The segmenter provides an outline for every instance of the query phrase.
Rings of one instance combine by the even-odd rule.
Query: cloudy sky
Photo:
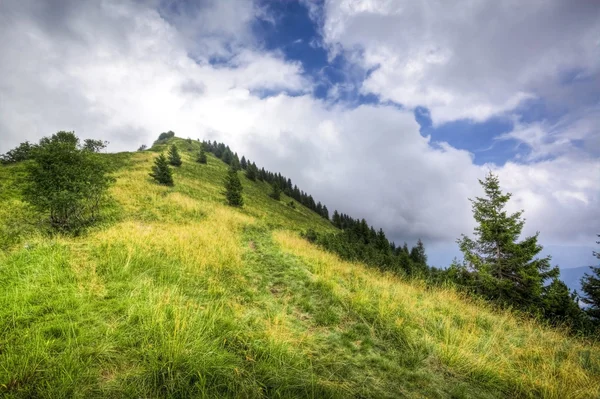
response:
[[[74,130],[79,136],[110,140],[110,151],[135,150],[140,144],[150,144],[162,131],[173,130],[178,136],[223,141],[268,169],[281,172],[330,208],[366,219],[398,242],[424,239],[432,264],[445,265],[457,254],[455,239],[474,228],[468,198],[481,194],[477,180],[490,170],[499,174],[503,188],[513,193],[511,209],[525,209],[526,233],[538,232],[546,250],[562,268],[592,264],[591,252],[600,226],[600,5],[597,0],[464,0],[453,2],[426,0],[237,1],[160,1],[2,0],[0,6],[0,153],[26,140],[34,141],[59,130]]]

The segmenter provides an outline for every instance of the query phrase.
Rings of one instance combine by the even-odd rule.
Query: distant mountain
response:
[[[590,273],[590,266],[583,266],[581,267],[562,269],[560,271],[560,279],[572,290],[577,290],[578,293],[581,294],[581,286],[580,281],[585,273]]]

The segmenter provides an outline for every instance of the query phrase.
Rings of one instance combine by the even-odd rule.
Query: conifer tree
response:
[[[272,185],[272,188],[273,190],[271,194],[271,197],[276,200],[279,201],[281,197],[281,189],[278,183],[276,182],[275,181]]]
[[[224,182],[225,190],[225,195],[228,205],[233,206],[239,207],[243,206],[243,199],[242,192],[243,188],[236,171],[235,167],[230,167]]]
[[[256,164],[248,164],[246,171],[246,177],[250,180],[255,181],[257,177],[257,169],[255,165]]]
[[[240,163],[241,168],[245,170],[246,170],[247,166],[247,162],[245,156],[242,156]]]
[[[586,294],[582,297],[582,301],[586,304],[590,306],[586,308],[586,313],[595,321],[600,323],[600,266],[595,267],[590,265],[591,274],[585,274],[581,281],[582,291]],[[592,252],[597,259],[600,259],[600,252]],[[599,240],[596,244],[600,244]]]
[[[169,160],[169,164],[173,166],[181,166],[182,162],[181,158],[175,145],[171,145],[171,146],[168,153]]]
[[[161,153],[156,159],[154,164],[152,168],[152,173],[149,175],[154,178],[158,183],[169,186],[173,186],[174,184],[172,175],[172,171],[169,165],[165,156]]]
[[[410,255],[410,259],[416,264],[421,266],[425,266],[427,263],[427,254],[426,256],[424,245],[420,238],[419,240],[418,238],[417,245],[411,249]]]
[[[547,279],[556,278],[559,273],[558,267],[550,267],[550,257],[534,258],[543,248],[537,241],[539,232],[519,242],[518,240],[524,225],[522,218],[522,211],[508,215],[504,209],[511,196],[510,192],[505,194],[501,191],[498,177],[490,172],[483,181],[479,181],[487,196],[471,200],[474,217],[478,225],[474,230],[475,240],[464,235],[457,242],[464,256],[465,267],[474,279],[473,286],[479,293],[490,298],[525,309],[531,310],[540,305],[544,288],[544,283]]]
[[[201,143],[200,148],[200,150],[197,158],[197,162],[203,164],[207,164],[207,157],[205,151],[205,147],[203,143]]]
[[[329,220],[329,212],[327,206],[324,205],[323,208],[322,213],[322,217],[328,220]]]
[[[342,227],[341,218],[339,212],[336,210],[335,209],[332,218],[333,225],[341,229]]]
[[[239,158],[237,154],[236,152],[232,157],[231,164],[234,168],[237,171],[241,170],[241,167]]]
[[[226,164],[230,165],[233,159],[233,155],[230,149],[227,147],[223,153],[222,159]]]

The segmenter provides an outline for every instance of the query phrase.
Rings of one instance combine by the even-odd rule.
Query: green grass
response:
[[[102,222],[79,236],[49,235],[39,215],[20,201],[18,186],[23,165],[0,167],[0,359],[0,397],[17,398],[103,397],[370,398],[493,398],[514,397],[591,398],[600,396],[600,347],[508,312],[500,312],[448,289],[428,289],[417,281],[407,281],[338,259],[301,239],[297,232],[310,227],[323,231],[332,230],[330,223],[300,205],[290,208],[284,195],[279,203],[269,197],[269,185],[243,178],[245,205],[241,210],[227,207],[221,194],[226,165],[210,155],[207,166],[193,162],[199,143],[175,139],[185,164],[174,171],[175,187],[156,186],[148,175],[152,162],[164,145],[155,146],[151,151],[106,156],[115,167],[116,184],[111,190],[113,201],[105,210]]]

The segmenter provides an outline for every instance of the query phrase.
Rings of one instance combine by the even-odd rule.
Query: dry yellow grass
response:
[[[317,279],[332,283],[336,294],[343,298],[350,306],[359,307],[375,304],[381,323],[409,325],[412,332],[412,339],[430,347],[435,356],[449,369],[459,374],[479,378],[497,378],[511,382],[536,396],[551,398],[600,398],[600,378],[597,371],[600,364],[600,349],[598,345],[567,336],[563,331],[547,328],[534,321],[520,318],[507,312],[498,312],[482,303],[475,303],[452,289],[440,289],[428,290],[419,282],[410,282],[366,268],[362,265],[341,261],[337,256],[323,251],[292,233],[285,231],[276,231],[273,236],[283,249],[303,260]],[[590,368],[597,370],[594,378],[590,377]]]

